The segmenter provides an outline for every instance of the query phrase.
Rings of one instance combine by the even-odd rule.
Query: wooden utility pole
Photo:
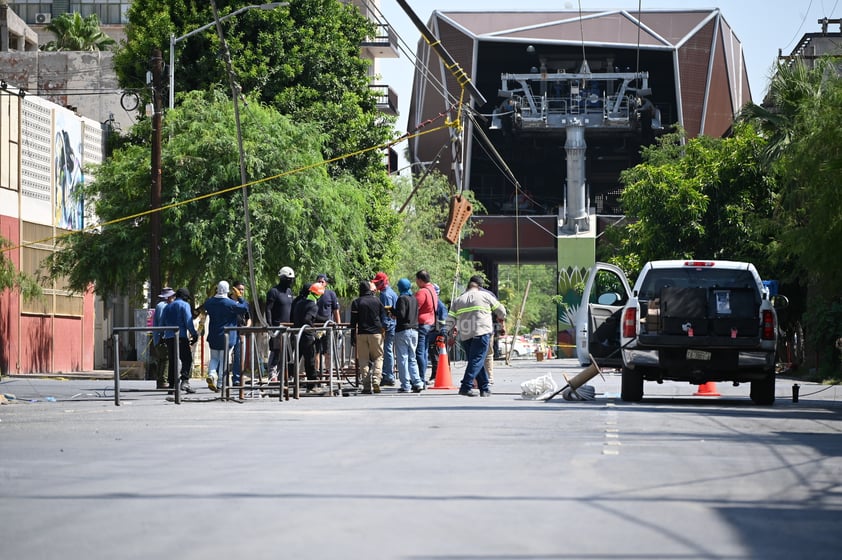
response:
[[[162,54],[159,49],[153,49],[151,58],[152,66],[152,100],[153,112],[152,116],[151,187],[150,241],[149,254],[150,292],[150,304],[154,306],[157,295],[161,293],[160,249],[161,237],[161,219],[160,212],[162,192],[161,172],[162,148],[162,117],[163,95],[163,63]]]
[[[510,365],[512,353],[513,353],[522,319],[525,306],[531,285],[531,280],[528,280],[523,297],[522,301],[516,320],[511,338],[511,343],[508,349],[505,361],[507,365]]]

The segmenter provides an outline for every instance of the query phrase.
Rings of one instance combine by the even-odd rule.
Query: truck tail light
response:
[[[637,308],[631,307],[626,309],[623,316],[622,325],[622,336],[625,338],[632,338],[636,336],[637,314]]]
[[[767,340],[773,340],[776,338],[775,327],[775,321],[773,312],[770,310],[764,310],[762,313],[762,339]]]

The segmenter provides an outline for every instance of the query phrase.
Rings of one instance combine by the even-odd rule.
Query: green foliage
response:
[[[808,347],[814,345],[820,368],[840,370],[832,345],[839,336],[837,308],[842,294],[839,279],[842,275],[842,265],[833,250],[842,243],[842,201],[837,194],[842,160],[839,148],[842,143],[838,122],[842,114],[842,82],[834,60],[825,58],[814,61],[811,67],[798,63],[779,65],[770,85],[769,108],[750,105],[742,114],[742,119],[756,124],[768,140],[765,162],[775,174],[780,186],[775,200],[774,213],[775,235],[769,251],[781,269],[787,270],[785,280],[807,288],[808,293],[806,322]]]
[[[0,293],[9,290],[19,290],[25,300],[31,300],[43,294],[41,288],[36,279],[22,272],[18,271],[16,266],[7,255],[7,251],[12,245],[7,239],[0,236]]]
[[[442,299],[448,301],[459,294],[459,290],[466,285],[468,280],[477,270],[474,263],[458,253],[457,248],[443,239],[443,230],[448,214],[452,187],[446,177],[437,172],[431,172],[413,196],[413,181],[407,177],[395,178],[395,187],[392,197],[392,212],[399,209],[409,200],[407,207],[400,216],[402,227],[396,237],[398,244],[396,259],[392,265],[383,269],[391,277],[393,286],[401,276],[413,280],[417,270],[426,269],[430,274],[433,282],[440,286]],[[463,239],[478,232],[477,226],[470,219],[461,232]],[[467,192],[466,196],[471,200],[475,213],[482,213],[482,205],[473,198],[473,193]]]
[[[343,292],[350,281],[393,260],[392,252],[374,252],[372,248],[391,247],[388,243],[371,244],[374,223],[396,240],[398,223],[394,214],[375,215],[379,207],[371,201],[379,194],[347,175],[334,179],[329,176],[321,155],[324,136],[313,126],[297,125],[270,108],[253,101],[243,113],[243,138],[248,176],[257,179],[249,189],[255,267],[260,291],[275,283],[278,268],[289,264],[304,278],[321,271],[329,271],[339,292]],[[181,106],[169,113],[163,134],[167,140],[162,151],[162,210],[161,272],[166,283],[175,286],[186,285],[197,293],[222,278],[246,278],[248,269],[241,190],[233,106],[223,93],[207,94],[193,93],[186,96]],[[149,203],[149,152],[145,147],[130,144],[117,149],[112,157],[93,171],[97,181],[85,186],[87,200],[93,201],[95,212],[105,224],[100,229],[71,236],[51,263],[52,274],[69,276],[71,288],[79,291],[93,281],[100,295],[131,291],[140,279],[147,277],[149,231],[147,217],[109,223],[147,210]],[[146,132],[148,122],[137,125]]]
[[[823,297],[818,297],[812,299],[810,308],[804,317],[810,333],[809,344],[817,358],[817,362],[821,371],[822,376],[828,376],[838,381],[842,376],[842,355],[836,343],[842,336],[842,299],[836,298],[830,299]]]
[[[56,35],[56,39],[47,43],[40,48],[45,51],[99,51],[106,50],[115,45],[116,41],[101,31],[99,19],[94,13],[84,18],[77,12],[60,14],[46,25],[46,29]]]
[[[222,22],[236,80],[245,92],[300,122],[314,123],[327,139],[323,146],[324,158],[331,159],[381,144],[392,137],[392,120],[377,112],[374,96],[369,87],[368,62],[359,57],[360,43],[374,32],[372,25],[354,6],[333,0],[292,0],[289,6],[269,10],[251,9]],[[114,64],[122,87],[147,93],[145,77],[153,47],[160,49],[167,61],[170,32],[179,38],[215,20],[209,4],[174,0],[134,0],[128,14],[127,39],[115,56]],[[190,90],[207,90],[216,85],[229,84],[224,65],[219,61],[220,40],[212,28],[177,42],[174,73],[177,101]],[[380,183],[382,189],[389,185],[382,170],[382,153],[371,151],[332,163],[330,169],[334,177],[348,170],[360,181]],[[250,3],[218,1],[219,16],[223,17]]]
[[[547,265],[499,265],[498,270],[498,297],[508,310],[507,331],[514,335],[514,326],[523,301],[523,297],[527,284],[531,281],[530,289],[522,313],[520,333],[529,333],[536,329],[545,329],[554,334],[557,326],[556,266]],[[555,335],[551,334],[547,339],[555,341]]]
[[[622,201],[630,222],[622,239],[611,233],[607,240],[611,246],[619,246],[620,254],[611,260],[626,270],[638,270],[646,261],[658,259],[709,258],[752,261],[763,271],[767,258],[766,247],[770,239],[769,224],[774,206],[774,181],[770,178],[761,162],[761,156],[766,144],[750,126],[738,126],[731,137],[719,139],[704,137],[686,139],[683,130],[664,136],[658,145],[646,148],[643,163],[622,173],[621,178],[625,185]]]
[[[764,162],[770,165],[776,165],[781,157],[797,142],[796,131],[804,104],[821,98],[823,94],[823,84],[826,76],[834,73],[831,62],[820,60],[811,68],[799,63],[792,64],[786,63],[778,64],[770,82],[768,96],[770,103],[768,107],[749,103],[742,109],[739,120],[743,122],[751,122],[757,124],[762,134],[769,141],[764,152]]]
[[[792,129],[798,141],[791,144],[782,156],[779,171],[785,179],[779,209],[779,216],[787,225],[780,239],[797,258],[800,270],[813,272],[821,294],[826,296],[839,292],[838,279],[842,273],[842,265],[833,251],[816,249],[836,247],[842,238],[842,204],[838,192],[839,178],[842,167],[842,154],[839,149],[842,133],[834,122],[842,113],[842,78],[835,74],[827,74],[815,87],[821,89],[822,95],[804,97]]]

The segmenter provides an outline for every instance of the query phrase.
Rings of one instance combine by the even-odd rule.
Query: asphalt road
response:
[[[595,402],[531,401],[520,398],[520,383],[551,372],[556,381],[582,370],[572,360],[524,361],[498,367],[492,398],[465,398],[452,391],[345,397],[306,397],[288,403],[260,397],[240,403],[219,401],[204,387],[177,406],[159,393],[137,392],[154,382],[123,382],[122,406],[115,407],[111,380],[3,378],[0,390],[17,398],[0,408],[0,558],[182,558],[404,558],[408,559],[689,558],[838,558],[842,543],[842,388],[801,383],[801,402],[791,402],[791,380],[779,379],[775,407],[755,407],[748,398],[748,386],[717,385],[722,397],[694,397],[695,385],[646,383],[644,401],[631,405],[619,401],[619,374],[594,379]],[[454,364],[456,382],[464,365]]]

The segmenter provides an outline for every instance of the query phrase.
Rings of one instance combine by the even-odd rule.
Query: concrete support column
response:
[[[567,166],[566,205],[564,220],[564,230],[572,232],[587,231],[589,227],[585,180],[585,154],[587,146],[585,140],[585,126],[579,121],[575,119],[573,123],[566,128],[566,139],[565,146]]]

